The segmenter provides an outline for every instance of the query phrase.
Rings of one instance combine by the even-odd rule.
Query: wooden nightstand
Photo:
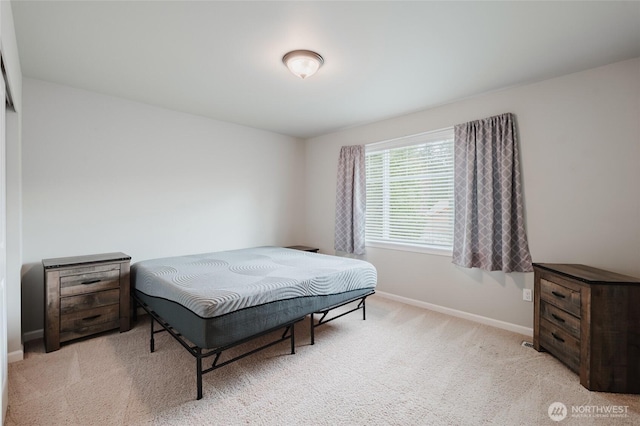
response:
[[[116,328],[122,332],[130,330],[130,283],[129,274],[131,257],[123,253],[109,253],[94,255],[48,259],[43,260],[45,280],[45,319],[44,336],[46,352],[58,350],[61,342],[72,340]]]
[[[317,248],[306,246],[297,245],[295,246],[289,246],[285,248],[287,248],[304,251],[317,253],[320,250]]]

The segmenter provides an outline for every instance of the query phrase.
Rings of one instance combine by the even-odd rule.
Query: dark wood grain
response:
[[[120,303],[120,288],[110,290],[100,291],[76,296],[64,297],[60,299],[60,313],[64,315],[78,311],[82,311],[107,305],[118,304]]]
[[[577,264],[558,264],[536,263],[535,266],[549,271],[557,275],[564,275],[574,280],[582,281],[586,283],[593,284],[599,283],[600,284],[638,284],[639,279],[637,278],[599,269],[585,265]]]
[[[562,361],[574,372],[579,372],[580,364],[580,340],[570,335],[564,328],[551,323],[545,319],[542,319],[540,325],[540,337],[542,346],[549,349],[549,351]]]
[[[640,394],[640,279],[635,278],[583,265],[561,264],[534,264],[535,295],[534,314],[534,348],[539,351],[547,350],[579,374],[581,384],[589,390]]]
[[[59,327],[60,317],[60,288],[58,284],[60,276],[58,270],[45,271],[45,321],[44,332],[45,350],[48,352],[58,350],[60,347]]]
[[[44,269],[59,268],[67,268],[76,265],[83,266],[89,264],[98,264],[103,262],[110,263],[121,261],[130,261],[132,257],[120,252],[115,252],[113,253],[109,253],[88,255],[65,257],[44,259],[42,262]]]
[[[130,330],[131,326],[131,305],[136,306],[131,302],[130,281],[130,262],[121,263],[120,276],[120,314],[119,312],[120,320],[120,332],[124,332]]]
[[[45,350],[49,352],[59,349],[61,342],[116,328],[122,332],[130,330],[130,283],[129,279],[130,257],[123,253],[114,253],[66,258],[44,259],[43,264],[45,275]]]
[[[95,271],[94,267],[89,266],[76,275],[60,276],[60,293],[61,297],[95,292],[120,287],[120,264],[114,265],[109,265],[112,269],[105,271]]]
[[[60,326],[60,330],[61,334],[65,332],[72,332],[82,328],[113,321],[117,321],[119,318],[119,304],[114,304],[86,310],[74,312],[69,314],[65,314],[61,315]]]
[[[533,346],[536,351],[544,351],[544,348],[540,344],[540,320],[541,316],[539,314],[541,310],[541,300],[540,296],[541,290],[541,279],[540,275],[541,269],[539,268],[534,268],[534,292],[533,296],[534,306],[534,321],[533,342]]]
[[[545,302],[541,304],[540,311],[540,317],[559,327],[561,327],[566,331],[576,338],[580,340],[581,328],[581,322],[579,318],[549,303]]]
[[[556,306],[561,309],[571,313],[578,317],[581,315],[581,302],[580,304],[581,294],[580,289],[572,289],[541,277],[540,290],[540,296],[543,301]]]

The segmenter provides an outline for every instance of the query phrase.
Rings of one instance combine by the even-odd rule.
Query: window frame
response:
[[[371,143],[365,145],[365,156],[377,152],[381,152],[387,150],[437,142],[450,139],[454,144],[454,127],[449,127],[441,129],[402,137],[394,139]],[[384,241],[365,237],[365,245],[369,247],[412,252],[430,254],[451,257],[453,253],[453,240],[450,248],[446,248],[424,244],[413,244],[406,242]],[[455,216],[455,211],[452,211],[451,218],[451,236],[453,239],[453,220]],[[450,200],[452,210],[454,207],[454,196],[452,191]],[[451,168],[451,173],[454,174],[454,164],[452,157]]]

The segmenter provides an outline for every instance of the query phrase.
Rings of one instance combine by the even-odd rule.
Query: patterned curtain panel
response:
[[[455,210],[454,231],[453,264],[470,268],[475,267],[490,271],[499,270],[506,272],[529,272],[533,270],[532,263],[525,231],[518,147],[514,116],[509,113],[455,126],[454,201]]]
[[[366,192],[365,146],[343,146],[340,153],[337,178],[336,204],[335,227],[335,250],[352,254],[361,255],[365,253],[365,228]]]

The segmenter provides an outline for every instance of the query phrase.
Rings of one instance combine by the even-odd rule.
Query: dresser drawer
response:
[[[541,301],[540,308],[540,316],[556,326],[562,329],[578,339],[580,339],[580,319],[557,307],[545,301]]]
[[[62,315],[71,313],[119,303],[120,297],[120,289],[113,289],[104,291],[103,291],[75,296],[64,297],[60,299],[60,312]]]
[[[67,296],[95,292],[110,289],[116,289],[120,287],[120,269],[113,269],[106,271],[93,271],[76,275],[64,276],[60,277],[60,296]]]
[[[575,372],[579,372],[580,360],[580,340],[572,336],[560,327],[558,327],[545,319],[540,318],[540,342],[543,348],[550,352]]]
[[[119,327],[119,304],[113,304],[107,306],[75,312],[67,314],[62,314],[60,318],[60,341],[64,341]]]
[[[581,297],[580,292],[561,285],[541,278],[540,283],[540,297],[542,301],[546,301],[565,311],[569,312],[579,318],[581,314]]]

